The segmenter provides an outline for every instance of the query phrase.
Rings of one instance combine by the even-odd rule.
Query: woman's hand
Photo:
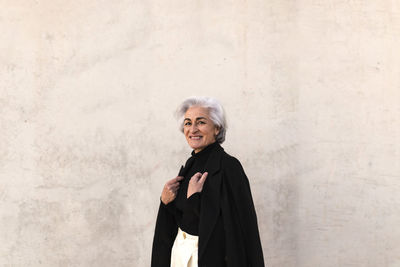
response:
[[[166,183],[164,186],[161,196],[161,201],[166,205],[171,202],[176,198],[177,192],[179,188],[179,181],[180,181],[185,177],[181,176],[178,176],[174,178],[166,182]]]
[[[192,176],[189,182],[187,193],[187,198],[188,198],[193,194],[199,192],[201,192],[203,188],[203,186],[208,174],[209,173],[205,172],[202,174],[199,172]]]

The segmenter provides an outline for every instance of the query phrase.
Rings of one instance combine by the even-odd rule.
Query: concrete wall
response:
[[[230,126],[224,148],[241,160],[249,177],[257,210],[266,262],[269,267],[400,267],[400,3],[394,0],[352,1],[288,0],[258,1],[114,1],[2,0],[0,7],[0,266],[149,266],[152,238],[159,195],[164,182],[174,176],[190,152],[173,116],[173,112],[181,100],[190,95],[209,95],[217,97],[225,106]]]

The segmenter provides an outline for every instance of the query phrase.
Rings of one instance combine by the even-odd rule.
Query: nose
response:
[[[190,128],[190,131],[193,133],[197,131],[198,130],[197,125],[196,123],[193,123]]]

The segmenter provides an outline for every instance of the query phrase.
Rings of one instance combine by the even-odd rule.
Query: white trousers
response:
[[[191,235],[185,232],[178,228],[178,232],[172,248],[171,255],[171,267],[198,267],[198,236]]]

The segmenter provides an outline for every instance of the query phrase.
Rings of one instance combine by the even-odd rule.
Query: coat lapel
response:
[[[186,175],[188,171],[191,167],[193,165],[194,159],[195,158],[191,157],[186,161],[185,166],[181,166],[180,170],[178,174],[178,176],[186,176]]]
[[[221,177],[221,172],[218,172],[220,169],[221,158],[224,150],[219,144],[216,149],[211,153],[206,163],[205,167],[205,171],[209,172],[205,183],[202,191],[201,204],[200,218],[199,227],[199,260],[204,252],[220,212],[220,190],[222,175]]]

